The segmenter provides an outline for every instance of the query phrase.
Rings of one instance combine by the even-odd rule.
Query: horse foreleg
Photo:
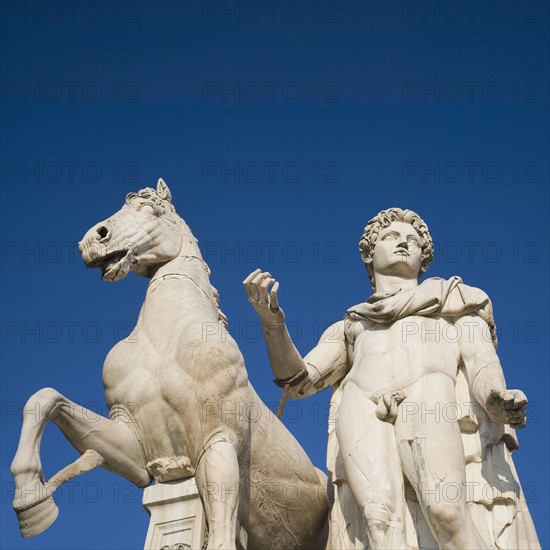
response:
[[[123,476],[141,487],[149,484],[151,479],[145,467],[145,461],[140,444],[133,432],[124,422],[115,422],[101,416],[72,402],[55,390],[46,387],[34,394],[27,403],[24,410],[22,430],[18,448],[11,466],[11,470],[16,486],[15,496],[13,505],[19,518],[21,534],[25,537],[34,536],[48,528],[57,517],[58,509],[50,495],[62,483],[75,476],[100,466]],[[76,462],[65,468],[45,484],[40,457],[40,443],[45,426],[50,419],[58,426],[70,442],[82,455]]]
[[[220,439],[209,446],[199,461],[196,476],[198,489],[202,499],[208,524],[208,539],[207,550],[226,549],[230,550],[236,548],[237,515],[239,498],[239,484],[240,480],[239,465],[236,452],[233,446],[227,441]]]

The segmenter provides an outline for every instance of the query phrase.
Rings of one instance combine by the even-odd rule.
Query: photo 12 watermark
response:
[[[80,23],[91,24],[104,23],[123,24],[135,24],[141,21],[141,6],[139,1],[112,1],[108,0],[104,1],[46,0],[27,0],[21,1],[5,0],[0,3],[0,22],[7,24],[76,24]]]
[[[331,160],[319,161],[315,160],[306,163],[287,160],[235,161],[216,161],[211,160],[202,162],[201,169],[201,183],[220,184],[244,184],[249,183],[258,184],[335,184],[340,182],[339,174],[341,169],[340,163]]]
[[[223,81],[203,81],[201,88],[201,103],[240,104],[252,104],[265,103],[270,104],[279,103],[294,104],[311,102],[317,104],[338,104],[340,100],[340,87],[338,83],[333,81],[322,82],[270,81],[247,81],[229,80]]]
[[[523,185],[540,183],[542,179],[540,164],[531,160],[511,161],[505,163],[492,161],[472,160],[460,160],[438,161],[422,160],[418,161],[408,160],[401,163],[401,182],[406,183],[465,185],[486,184],[514,184]]]
[[[529,0],[503,1],[467,0],[406,0],[401,3],[401,22],[407,24],[460,24],[464,25],[509,23],[530,24],[543,22],[542,11],[542,2]]]
[[[116,161],[108,162],[102,161],[66,159],[68,160],[35,160],[31,161],[15,160],[5,160],[0,163],[0,183],[5,184],[21,184],[25,185],[38,184],[95,184],[101,182],[110,182],[116,184],[135,184],[139,182],[140,164],[134,161]]]
[[[54,104],[75,104],[79,103],[92,104],[104,104],[108,103],[121,104],[131,104],[140,102],[140,83],[133,81],[118,81],[106,82],[88,81],[84,82],[67,80],[43,82],[39,81],[27,82],[10,80],[0,82],[0,100],[2,104],[39,104],[43,105]]]
[[[140,335],[139,326],[134,322],[112,322],[107,324],[96,321],[70,320],[54,321],[34,321],[30,320],[20,321],[3,320],[0,324],[1,340],[2,344],[20,344],[49,345],[62,343],[67,344],[95,344],[103,342],[117,343],[121,341],[129,345],[139,343]]]
[[[248,264],[256,264],[260,263],[273,264],[281,263],[296,264],[302,262],[307,262],[327,264],[336,264],[341,261],[340,248],[338,242],[323,242],[317,241],[310,243],[302,243],[295,241],[204,241],[198,244],[205,262],[216,260],[221,263]]]
[[[279,23],[286,24],[308,23],[321,24],[337,24],[341,15],[342,3],[338,0],[302,0],[298,1],[276,0],[203,0],[201,4],[202,18],[202,23],[223,24],[240,24],[244,25],[257,24],[275,24]]]
[[[485,82],[477,81],[403,81],[401,87],[401,103],[416,104],[438,104],[442,103],[453,104],[495,104],[509,102],[516,104],[536,104],[541,102],[541,85],[537,82],[523,82],[517,81],[503,82],[489,81]]]

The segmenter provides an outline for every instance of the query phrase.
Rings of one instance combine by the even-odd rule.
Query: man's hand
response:
[[[526,406],[528,402],[527,398],[523,392],[519,390],[492,390],[487,403],[487,411],[493,421],[505,423],[516,429],[525,427],[526,423]]]
[[[279,283],[267,272],[263,272],[258,268],[243,281],[243,284],[249,300],[261,319],[262,323],[275,324],[284,324],[285,316],[278,304],[277,294],[279,287]],[[269,292],[269,287],[272,287]]]

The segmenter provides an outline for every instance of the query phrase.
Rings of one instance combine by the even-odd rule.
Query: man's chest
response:
[[[449,318],[438,316],[407,316],[390,324],[376,323],[369,320],[348,320],[345,325],[346,341],[352,357],[358,352],[372,356],[383,355],[395,355],[417,353],[425,354],[430,353],[442,353],[455,355],[459,353],[459,341],[461,337],[460,331]]]

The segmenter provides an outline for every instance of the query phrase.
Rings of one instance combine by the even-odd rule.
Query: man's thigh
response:
[[[399,453],[392,424],[380,420],[375,416],[376,404],[358,387],[351,383],[344,388],[338,417],[337,434],[341,455],[344,459],[346,474],[358,503],[363,506],[369,501],[380,500],[395,513],[397,506],[401,504],[403,487],[403,473],[401,467]]]
[[[395,434],[404,473],[417,492],[424,491],[438,498],[434,491],[446,491],[463,492],[463,484],[465,479],[464,450],[456,413],[454,385],[448,377],[431,376],[423,378],[409,389],[407,397],[400,406],[400,410],[395,423]]]

